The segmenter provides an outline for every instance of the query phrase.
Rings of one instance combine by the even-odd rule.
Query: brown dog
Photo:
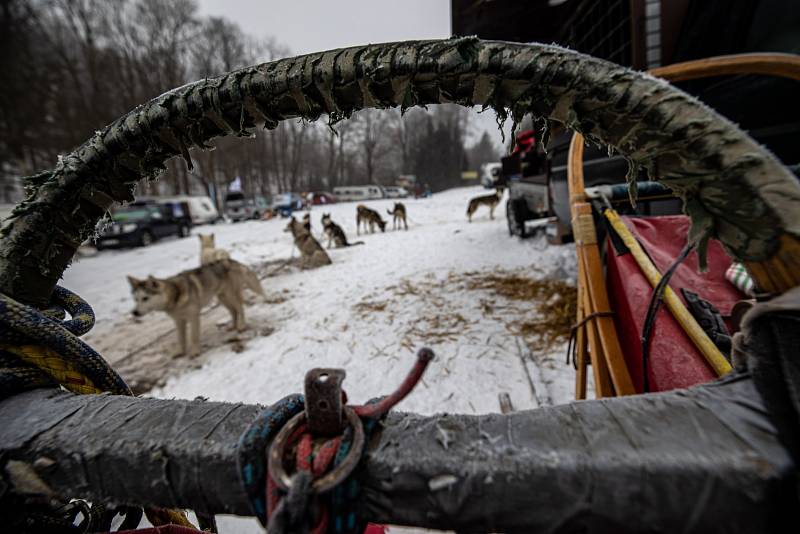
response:
[[[304,224],[292,217],[289,223],[285,229],[286,232],[291,232],[294,238],[294,242],[301,254],[302,260],[303,268],[312,268],[332,264],[330,258],[319,243],[306,229]]]
[[[360,235],[360,226],[363,221],[365,233],[366,233],[368,224],[369,226],[370,233],[374,233],[375,224],[380,228],[381,232],[385,232],[386,222],[381,219],[379,213],[361,204],[357,206],[357,235]]]
[[[471,217],[479,207],[484,205],[490,208],[490,219],[494,219],[493,213],[502,198],[504,192],[503,188],[497,188],[495,193],[490,195],[485,195],[473,198],[469,202],[467,210],[468,221],[471,222]]]
[[[323,214],[321,221],[324,231],[328,238],[328,243],[327,248],[331,248],[332,242],[338,248],[347,247],[357,245],[363,245],[364,241],[357,241],[352,243],[348,242],[346,235],[341,227],[331,220],[330,214]]]
[[[403,203],[396,202],[392,211],[387,210],[388,214],[393,216],[393,230],[399,229],[400,223],[404,225],[405,230],[408,230],[408,226],[406,220],[406,209]]]

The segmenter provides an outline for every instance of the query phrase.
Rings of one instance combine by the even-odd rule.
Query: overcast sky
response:
[[[450,0],[405,0],[401,2],[358,0],[199,0],[200,9],[203,14],[222,15],[237,22],[245,31],[257,37],[274,36],[280,42],[289,46],[294,53],[300,54],[369,43],[416,39],[445,38],[450,36]]]
[[[445,38],[451,36],[450,13],[450,0],[414,0],[392,1],[368,0],[199,0],[200,12],[204,15],[224,16],[238,23],[247,33],[260,38],[273,36],[281,43],[287,45],[295,55],[363,44],[416,39]],[[471,135],[476,140],[485,128],[500,145],[500,135],[496,127],[494,113],[488,112],[478,115],[473,113],[475,128]]]

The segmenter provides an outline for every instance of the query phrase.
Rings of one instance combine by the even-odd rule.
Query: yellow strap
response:
[[[81,372],[76,365],[64,359],[56,352],[46,347],[35,345],[20,345],[0,344],[0,349],[14,354],[25,362],[32,364],[46,373],[58,383],[70,391],[81,394],[93,394],[102,393],[101,389],[97,388],[92,381]]]
[[[664,301],[672,314],[718,376],[724,375],[731,371],[731,366],[694,318],[671,288],[667,287],[664,293]],[[614,209],[607,209],[604,214],[629,250],[652,286],[654,287],[658,284],[662,277],[660,273]]]
[[[70,391],[81,394],[98,394],[103,392],[72,363],[64,359],[56,352],[46,347],[35,345],[13,345],[0,343],[0,349],[14,354],[25,362],[33,364],[51,377],[58,383]],[[183,511],[170,509],[158,509],[152,510],[148,508],[145,511],[150,522],[156,525],[174,524],[190,528],[195,528],[188,519]]]

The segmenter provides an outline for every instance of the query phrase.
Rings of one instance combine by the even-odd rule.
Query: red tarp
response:
[[[641,336],[644,322],[653,289],[631,254],[617,255],[612,245],[608,242],[607,267],[607,283],[616,325],[625,359],[637,391],[642,391],[642,353]],[[716,375],[666,307],[662,305],[653,330],[648,372],[650,391],[662,391],[687,387],[714,379]],[[681,288],[689,289],[714,305],[726,319],[730,316],[732,305],[745,297],[723,276],[731,261],[718,242],[711,241],[708,252],[708,272],[699,274],[696,253],[692,252],[678,268],[671,279],[670,286],[682,300]],[[685,244],[690,221],[687,216],[661,216],[657,217],[622,217],[627,227],[635,236],[662,274],[680,253]]]

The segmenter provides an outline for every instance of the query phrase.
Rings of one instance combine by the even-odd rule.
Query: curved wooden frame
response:
[[[611,387],[608,377],[623,377],[628,374],[613,321],[610,317],[595,315],[611,311],[591,212],[591,205],[586,201],[583,168],[584,137],[576,131],[571,140],[568,159],[568,185],[579,272],[577,325],[589,318],[586,329],[580,329],[576,338],[577,350],[576,399],[584,399],[586,395],[586,377],[588,361],[592,363],[597,397],[628,394],[626,387]],[[753,74],[771,75],[800,81],[800,56],[780,53],[768,54],[757,53],[721,56],[670,65],[653,69],[647,72],[671,82],[726,75]],[[781,239],[779,251],[774,257],[762,262],[747,262],[746,267],[760,288],[771,293],[782,293],[800,284],[800,241],[784,234]]]

